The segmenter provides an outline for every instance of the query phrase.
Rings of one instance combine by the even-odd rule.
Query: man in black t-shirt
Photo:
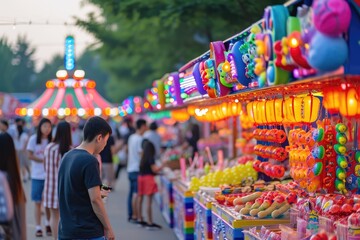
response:
[[[113,231],[102,200],[102,197],[107,195],[108,192],[101,190],[101,180],[98,160],[92,155],[99,154],[104,148],[112,131],[110,127],[105,120],[99,117],[93,117],[88,120],[84,127],[83,134],[84,140],[78,147],[65,154],[61,163],[58,176],[58,194],[60,215],[59,232],[59,240],[74,239],[90,239],[104,237],[109,240],[115,239]]]

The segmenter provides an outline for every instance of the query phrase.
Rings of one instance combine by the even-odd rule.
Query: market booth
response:
[[[360,189],[359,172],[360,160],[359,141],[360,131],[358,127],[360,115],[360,61],[356,58],[360,52],[358,41],[360,34],[359,1],[331,0],[291,1],[284,5],[270,6],[265,9],[263,18],[242,32],[224,41],[211,42],[209,51],[187,63],[175,73],[167,74],[161,79],[155,82],[145,97],[153,106],[152,110],[167,111],[167,118],[184,115],[183,119],[195,119],[203,124],[203,130],[208,134],[198,143],[199,153],[193,159],[178,153],[178,170],[161,177],[161,207],[167,221],[179,239],[308,239],[312,236],[316,239],[360,239]],[[217,133],[216,137],[210,134],[210,130]]]
[[[164,154],[166,160],[173,160],[178,164],[161,177],[161,206],[168,223],[179,239],[335,239],[360,239],[360,156],[359,143],[360,131],[358,127],[360,115],[360,47],[358,43],[360,35],[360,2],[353,0],[324,0],[304,1],[300,0],[266,8],[262,19],[238,34],[224,41],[211,42],[209,51],[189,62],[174,73],[168,74],[153,83],[152,88],[146,91],[145,98],[149,109],[168,118],[181,118],[185,121],[197,121],[202,123],[204,136],[198,143],[199,152],[192,158],[180,151],[175,158],[170,154]]]

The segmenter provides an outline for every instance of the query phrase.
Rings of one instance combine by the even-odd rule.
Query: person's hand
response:
[[[105,229],[105,238],[108,240],[115,240],[115,236],[113,231],[111,227],[109,229]]]
[[[100,193],[101,191],[101,196],[103,199],[108,197],[108,194],[112,191],[108,190],[101,189]]]

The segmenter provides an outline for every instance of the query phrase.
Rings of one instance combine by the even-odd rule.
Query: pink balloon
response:
[[[347,31],[349,27],[351,18],[351,12],[350,8],[348,4],[345,0],[315,0],[313,4],[313,18],[316,29],[322,33],[331,36],[338,36],[343,33]]]

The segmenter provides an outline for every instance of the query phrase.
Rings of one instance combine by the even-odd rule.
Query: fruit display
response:
[[[194,192],[198,191],[202,187],[210,187],[217,188],[223,185],[240,185],[245,182],[249,181],[252,182],[257,180],[257,173],[252,166],[254,164],[250,161],[245,164],[239,164],[230,168],[226,168],[223,170],[217,170],[213,172],[209,172],[209,173],[199,178],[195,177],[192,177],[190,182],[189,189]]]

